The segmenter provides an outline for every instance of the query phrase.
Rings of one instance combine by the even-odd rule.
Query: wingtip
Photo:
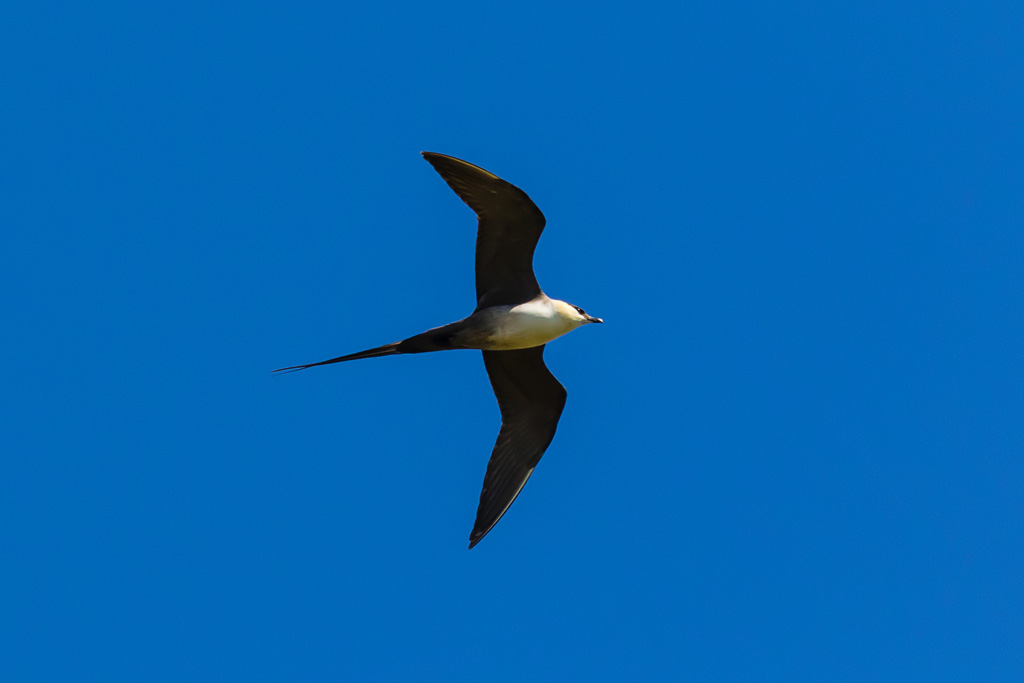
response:
[[[501,180],[500,177],[481,167],[456,157],[440,153],[425,151],[420,151],[423,158],[431,164],[440,175],[455,189],[452,182],[461,175],[477,173],[490,180]],[[460,190],[456,189],[457,195]]]
[[[438,169],[438,164],[444,164],[447,162],[455,161],[455,158],[444,154],[427,151],[421,151],[420,153],[422,157],[436,169]]]
[[[494,520],[489,526],[485,528],[475,525],[469,537],[469,544],[468,548],[471,549],[481,542],[492,531],[498,520]]]
[[[486,537],[493,528],[493,524],[485,529],[481,529],[478,524],[475,524],[469,536],[469,542],[468,549],[472,549]]]

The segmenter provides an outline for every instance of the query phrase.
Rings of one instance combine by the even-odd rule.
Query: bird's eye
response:
[[[579,314],[584,315],[585,315],[585,313],[583,309],[577,306],[574,306],[575,309]]]

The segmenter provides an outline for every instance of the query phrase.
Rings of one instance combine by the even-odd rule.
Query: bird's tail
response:
[[[453,344],[453,335],[464,328],[464,320],[447,325],[432,329],[404,340],[355,353],[319,362],[282,368],[272,371],[283,374],[313,367],[354,360],[399,354],[418,353],[447,350],[460,347]]]
[[[305,369],[312,367],[368,358],[404,353],[398,349],[402,342],[395,342],[371,349],[319,362],[282,368],[272,371],[274,372],[284,374]]]

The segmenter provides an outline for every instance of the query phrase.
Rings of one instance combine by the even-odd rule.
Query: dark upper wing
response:
[[[541,292],[533,271],[532,261],[535,248],[545,224],[544,215],[523,191],[487,171],[469,163],[449,156],[423,151],[424,158],[432,165],[455,192],[479,217],[475,267],[476,273],[477,309],[498,305],[514,305],[531,300]]]
[[[502,426],[486,470],[475,524],[470,536],[470,548],[477,544],[497,523],[521,491],[553,437],[567,397],[567,391],[550,372],[543,361],[544,345],[527,349],[507,351],[483,351],[484,362],[502,415]]]

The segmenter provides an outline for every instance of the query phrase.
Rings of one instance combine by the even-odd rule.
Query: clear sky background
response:
[[[810,3],[292,3],[35,3],[7,7],[0,29],[3,92],[0,170],[2,383],[0,680],[9,681],[622,681],[1020,681],[1024,675],[1024,40],[1021,2]],[[526,190],[549,218],[534,264],[544,290],[607,320],[552,343],[546,360],[570,394],[557,436],[521,498],[477,549],[465,550],[499,416],[478,352],[365,360],[275,378],[269,370],[373,347],[464,316],[473,308],[474,217],[419,155],[424,149],[479,163]]]

